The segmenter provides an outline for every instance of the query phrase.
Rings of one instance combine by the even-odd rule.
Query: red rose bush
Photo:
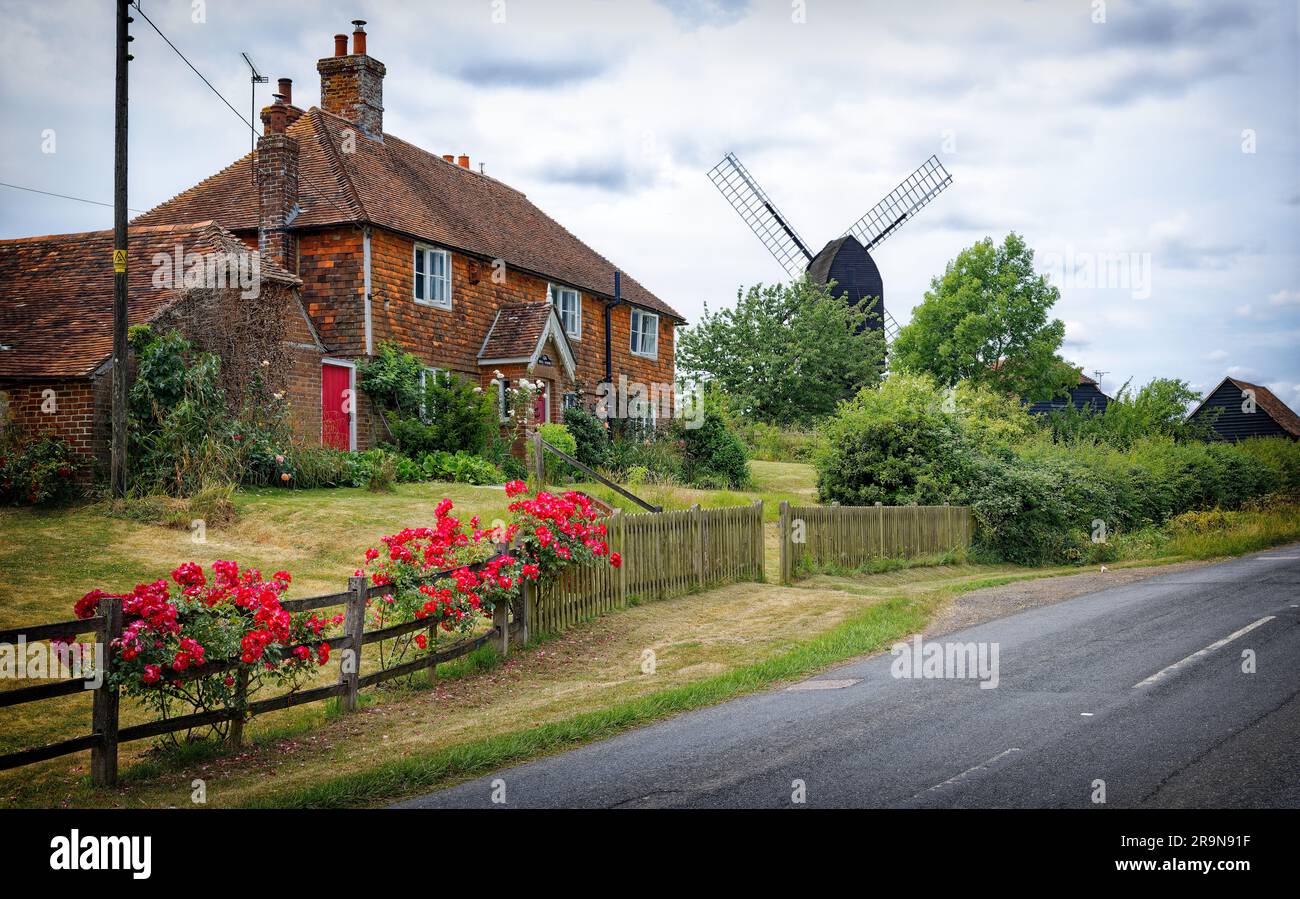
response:
[[[499,604],[514,605],[522,599],[522,584],[557,577],[566,567],[594,564],[604,558],[616,567],[622,562],[616,553],[611,554],[606,539],[606,528],[587,496],[571,492],[558,496],[542,491],[530,497],[522,480],[506,484],[511,520],[486,529],[476,516],[465,523],[453,515],[453,503],[445,498],[436,508],[434,526],[407,530],[382,538],[383,550],[372,548],[365,552],[365,567],[357,573],[369,575],[374,584],[389,586],[389,592],[371,601],[370,616],[375,628],[426,619],[432,629],[451,634],[465,634],[484,624]],[[394,641],[393,655],[433,651],[426,634]]]
[[[239,659],[238,673],[247,674],[249,697],[267,683],[295,688],[329,659],[328,645],[319,645],[327,628],[343,621],[341,615],[326,619],[311,613],[289,614],[280,603],[292,579],[287,572],[278,572],[268,580],[256,569],[242,569],[233,561],[216,561],[207,572],[193,561],[184,563],[171,572],[171,578],[137,586],[131,593],[122,594],[123,632],[110,648],[116,660],[110,682],[167,718],[192,712],[239,709],[243,703],[237,692],[236,670],[203,677],[203,669],[211,663]],[[100,613],[102,600],[115,595],[96,589],[75,604],[76,617],[86,619]]]

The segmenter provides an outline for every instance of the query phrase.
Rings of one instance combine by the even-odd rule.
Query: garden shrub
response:
[[[400,417],[418,417],[422,409],[424,397],[420,386],[422,374],[425,370],[424,363],[412,354],[404,351],[398,345],[385,341],[380,344],[378,352],[373,358],[360,360],[358,367],[358,385],[380,409],[396,413]]]
[[[236,672],[176,681],[173,676],[201,668],[207,663],[239,659],[241,676],[248,678],[247,698],[252,698],[265,686],[297,688],[330,659],[329,646],[318,643],[326,628],[342,622],[342,614],[328,620],[313,613],[290,614],[280,606],[292,578],[283,570],[267,580],[255,569],[240,569],[235,562],[217,561],[206,571],[194,562],[183,563],[171,573],[171,583],[164,578],[121,595],[125,630],[113,648],[116,659],[109,682],[154,711],[157,718],[172,718],[189,713],[241,709],[246,703],[238,697]],[[77,602],[73,611],[80,620],[95,616],[103,600],[113,595],[96,589]],[[211,727],[219,734],[225,734],[227,722]],[[163,738],[176,742],[176,733]]]
[[[507,480],[505,473],[497,466],[484,458],[466,453],[454,453],[437,452],[424,455],[417,461],[423,476],[415,480],[429,480],[448,481],[475,485],[500,484]]]
[[[662,434],[652,431],[648,437],[642,438],[631,437],[613,440],[610,445],[609,468],[615,479],[623,477],[633,469],[644,469],[646,473],[644,482],[680,482],[684,480],[684,460],[680,442]]]
[[[1236,444],[1237,450],[1265,464],[1272,473],[1272,481],[1281,489],[1300,488],[1300,442],[1283,437],[1270,437],[1268,438],[1252,438]]]
[[[717,411],[707,410],[699,427],[691,429],[680,422],[674,422],[673,434],[682,447],[683,477],[688,484],[708,489],[739,489],[749,485],[751,480],[746,449],[739,436],[729,429],[723,416]]]
[[[580,462],[594,469],[605,468],[609,462],[609,435],[603,422],[593,414],[576,406],[564,409],[564,423],[575,442],[574,456]]]
[[[762,422],[735,422],[731,425],[743,442],[751,459],[782,462],[811,462],[815,456],[817,444],[817,432],[794,426],[783,426]]]
[[[540,425],[538,429],[543,440],[557,449],[571,456],[575,456],[577,448],[576,438],[568,429],[566,425],[549,422]],[[544,452],[546,482],[553,484],[570,481],[578,475],[578,471],[551,453]]]
[[[854,398],[841,404],[836,414],[823,425],[822,444],[816,458],[818,496],[821,503],[839,502],[846,505],[905,505],[913,503],[925,505],[962,500],[974,457],[973,450],[955,415],[943,411],[944,396],[929,376],[894,374],[878,388],[865,388]]]
[[[43,435],[35,438],[13,437],[0,447],[0,504],[33,506],[52,504],[69,500],[79,492],[77,477],[89,464],[76,455],[65,439],[51,435]]]
[[[482,527],[477,515],[465,523],[453,515],[453,503],[446,498],[436,507],[434,527],[410,528],[381,539],[386,550],[366,549],[363,572],[376,584],[390,587],[388,594],[372,602],[371,622],[377,628],[418,620],[426,620],[433,630],[456,634],[466,634],[483,623],[497,605],[519,603],[522,583],[554,578],[569,567],[603,562],[619,568],[622,558],[607,546],[605,525],[588,497],[577,493],[527,495],[527,486],[520,480],[506,484],[510,518],[504,533]],[[421,632],[398,638],[390,646],[393,664],[407,655],[434,651],[426,634]],[[485,569],[476,572],[462,567],[452,575],[431,581],[428,575],[491,558]],[[514,542],[514,556],[496,555],[496,542]]]

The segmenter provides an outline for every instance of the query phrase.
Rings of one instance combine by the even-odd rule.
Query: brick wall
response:
[[[529,274],[507,270],[501,283],[494,281],[491,263],[458,253],[452,253],[452,308],[447,310],[417,303],[414,298],[414,240],[376,228],[371,239],[372,330],[375,348],[384,341],[396,342],[432,366],[451,369],[486,383],[492,375],[479,369],[478,354],[498,308],[509,303],[546,301],[548,281]],[[672,383],[675,328],[672,320],[660,315],[657,360],[648,360],[630,353],[630,307],[622,304],[613,310],[611,322],[614,382],[623,374],[631,381]],[[568,338],[576,363],[578,381],[589,398],[604,375],[603,303],[597,298],[583,293],[581,338]],[[320,284],[335,298],[352,295],[351,265],[337,258],[353,244],[344,238],[322,238],[312,250],[316,257],[329,264],[333,275],[313,274],[311,285]],[[328,320],[342,352],[359,350],[358,339],[341,340],[341,322],[357,328],[357,311],[334,308],[330,302],[319,302],[310,285],[304,289],[319,328]]]
[[[97,426],[96,413],[97,404],[96,383],[90,378],[26,382],[0,380],[0,403],[7,408],[7,415],[0,417],[0,427],[12,427],[22,434],[34,437],[52,435],[65,438],[78,456],[107,461],[107,434]],[[108,390],[103,390],[105,396],[97,399],[107,399]]]

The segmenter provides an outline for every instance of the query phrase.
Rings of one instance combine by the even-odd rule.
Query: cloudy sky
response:
[[[453,2],[142,0],[144,10],[243,116],[251,98],[243,50],[271,77],[292,76],[299,106],[319,99],[315,63],[354,17],[368,19],[369,52],[387,65],[385,129],[437,153],[468,153],[690,317],[733,301],[738,286],[779,279],[782,271],[714,189],[705,172],[733,150],[815,249],[834,238],[933,152],[953,174],[954,186],[877,250],[889,309],[901,323],[949,258],[983,236],[1021,232],[1063,287],[1056,314],[1067,322],[1067,356],[1114,388],[1127,379],[1180,376],[1205,391],[1227,373],[1269,385],[1300,409],[1300,31],[1295,2],[1132,0],[910,0],[906,3],[824,0],[465,0]],[[105,2],[0,0],[6,31],[0,181],[104,202],[112,193],[112,4]],[[145,210],[229,163],[249,148],[248,128],[138,19],[132,69],[130,206]],[[111,209],[0,187],[0,237],[110,227]],[[1114,287],[1088,280],[1107,259]]]

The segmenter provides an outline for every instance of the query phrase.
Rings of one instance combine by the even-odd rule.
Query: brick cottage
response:
[[[351,35],[336,35],[333,56],[319,60],[321,106],[305,110],[293,104],[291,79],[280,79],[274,104],[263,109],[258,150],[131,222],[130,320],[179,327],[201,346],[220,353],[227,368],[241,369],[271,361],[267,377],[288,394],[295,430],[305,439],[359,450],[384,438],[384,422],[358,392],[353,413],[345,398],[356,388],[356,364],[388,341],[418,356],[430,370],[450,370],[487,388],[499,370],[508,382],[527,377],[544,384],[536,409],[544,420],[559,420],[564,403],[594,404],[601,383],[673,384],[674,331],[684,321],[676,311],[537,208],[524,194],[472,168],[468,156],[433,155],[383,131],[383,64],[367,53],[364,22]],[[20,428],[65,434],[82,450],[104,458],[108,435],[107,395],[111,330],[111,232],[0,241],[0,387]],[[154,255],[226,253],[234,241],[258,261],[264,288],[253,301],[237,288],[158,286]],[[40,403],[50,390],[64,399],[52,413]]]

